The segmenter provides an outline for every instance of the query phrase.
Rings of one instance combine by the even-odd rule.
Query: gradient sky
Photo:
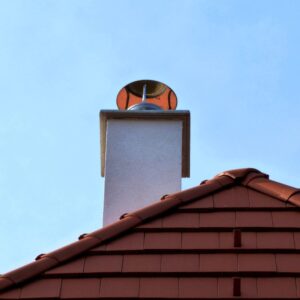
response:
[[[0,0],[0,274],[32,261],[38,254],[48,252],[76,240],[80,234],[98,229],[102,222],[103,180],[100,176],[99,141],[99,109],[116,109],[115,100],[118,90],[131,81],[147,78],[165,82],[176,92],[179,102],[178,108],[191,110],[191,178],[183,180],[183,188],[191,187],[224,170],[242,167],[254,167],[269,174],[272,179],[299,187],[300,159],[299,81],[300,59],[300,1],[276,0],[225,1],[127,0],[120,1],[62,0]]]

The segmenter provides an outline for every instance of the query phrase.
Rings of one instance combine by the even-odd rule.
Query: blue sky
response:
[[[0,246],[0,274],[32,261],[39,253],[45,253],[76,240],[79,235],[99,228],[102,220],[103,180],[100,176],[99,141],[99,109],[116,109],[115,100],[118,90],[131,81],[147,78],[165,82],[176,92],[179,102],[178,109],[189,109],[192,115],[191,156],[191,178],[183,180],[183,188],[188,188],[224,170],[250,166],[270,174],[271,178],[295,186],[299,186],[300,162],[299,80],[300,60],[300,2],[288,0],[230,1],[123,0],[117,1],[36,0],[10,1],[0,0]]]

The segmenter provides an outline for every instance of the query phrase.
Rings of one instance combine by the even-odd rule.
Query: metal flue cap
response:
[[[128,84],[119,91],[117,98],[117,105],[120,110],[175,110],[177,105],[177,99],[176,95],[172,89],[165,84],[161,82],[152,80],[139,80]]]
[[[143,95],[143,91],[145,85],[146,87],[146,97],[148,98],[152,98],[157,97],[164,93],[167,87],[166,85],[160,82],[152,80],[140,80],[131,83],[126,86],[128,91],[137,96],[138,97],[142,97]]]

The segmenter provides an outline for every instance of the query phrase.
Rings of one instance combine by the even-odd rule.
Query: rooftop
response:
[[[281,299],[300,297],[300,190],[271,180],[267,175],[255,169],[248,168],[223,172],[193,188],[173,194],[164,196],[157,202],[140,210],[122,215],[120,220],[111,225],[88,234],[81,235],[78,241],[52,252],[38,256],[35,262],[0,276],[0,299],[63,298],[67,299],[114,298],[169,299],[212,298],[225,299],[239,297],[250,299],[276,298]]]

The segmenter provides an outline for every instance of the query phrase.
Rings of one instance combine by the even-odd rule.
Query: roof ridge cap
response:
[[[245,186],[257,191],[275,198],[284,202],[288,202],[300,207],[300,189],[275,181],[271,180],[267,177],[263,176],[251,176],[251,174],[241,184]]]
[[[252,168],[244,168],[242,169],[237,169],[226,171],[215,176],[217,177],[226,176],[230,178],[244,186],[265,194],[275,198],[284,202],[288,202],[299,207],[300,207],[300,189],[275,181],[269,179],[269,175],[262,172],[256,169]]]
[[[216,175],[214,178],[217,178],[222,176],[226,176],[233,179],[235,181],[240,182],[247,178],[250,174],[256,174],[256,176],[269,178],[269,175],[266,174],[254,168],[242,168],[240,169],[236,169],[225,171]]]
[[[282,201],[292,203],[292,204],[300,207],[300,189],[278,182],[269,179],[269,175],[262,172],[254,168],[245,168],[239,169],[229,170],[218,174],[214,178],[223,177],[221,176],[232,178],[236,182],[241,184],[242,186],[249,187],[257,191],[258,191]]]

